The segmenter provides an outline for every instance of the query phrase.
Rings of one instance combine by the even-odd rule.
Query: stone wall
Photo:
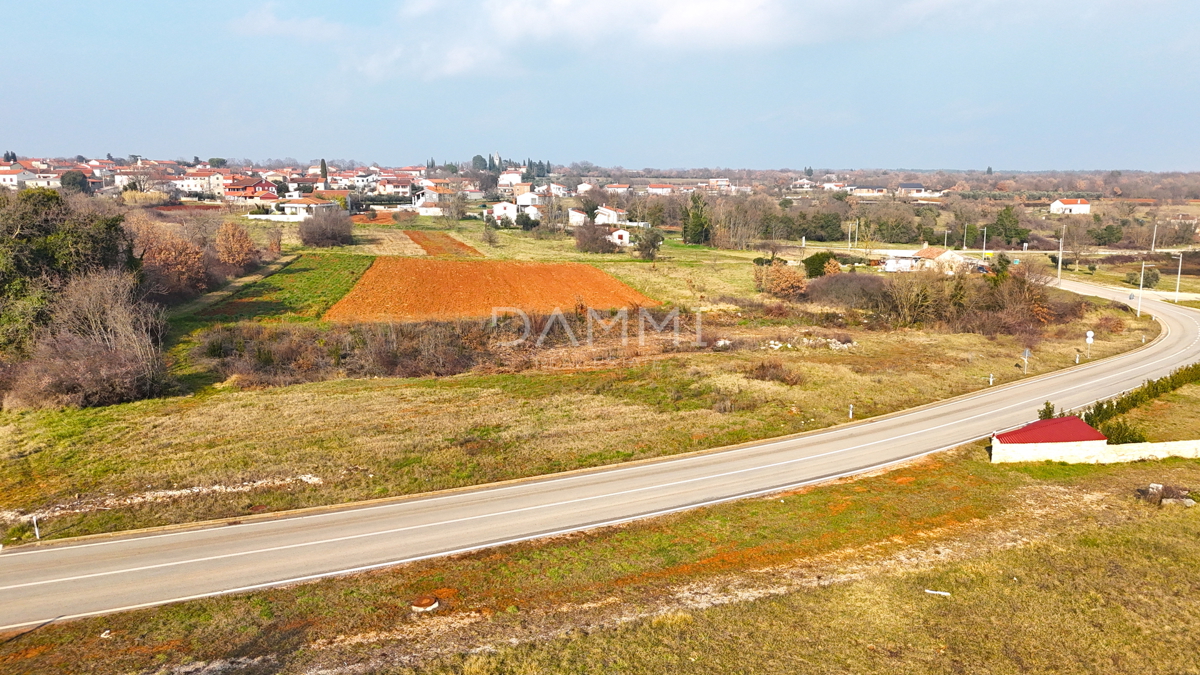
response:
[[[992,438],[992,463],[1010,462],[1051,461],[1073,463],[1121,463],[1142,460],[1162,459],[1168,457],[1200,458],[1200,440],[1154,443],[1135,443],[1110,446],[1103,441],[1092,441],[1057,443],[1004,444]]]

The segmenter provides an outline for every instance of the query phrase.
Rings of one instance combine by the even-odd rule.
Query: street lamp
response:
[[[1177,274],[1177,282],[1175,303],[1178,304],[1180,299],[1180,287],[1182,266],[1184,255],[1182,250],[1178,256],[1179,262],[1179,266]]]
[[[1140,275],[1137,308],[1137,317],[1140,318],[1141,314],[1142,297],[1144,292],[1144,285],[1145,269],[1148,265],[1142,260],[1142,267]],[[1152,263],[1149,267],[1156,267]]]

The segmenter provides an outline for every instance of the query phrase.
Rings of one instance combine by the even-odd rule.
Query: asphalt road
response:
[[[767,441],[735,449],[399,501],[293,517],[34,548],[12,549],[0,552],[0,630],[320,578],[673,512],[860,472],[981,438],[1036,419],[1035,412],[1047,399],[1060,406],[1077,407],[1122,392],[1200,358],[1200,312],[1147,299],[1142,308],[1160,318],[1165,327],[1162,337],[1142,350],[901,413],[785,440]],[[1064,288],[1127,301],[1128,292],[1063,281]]]

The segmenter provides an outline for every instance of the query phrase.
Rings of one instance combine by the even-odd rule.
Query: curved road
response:
[[[1200,312],[1147,299],[1142,310],[1157,315],[1165,329],[1159,339],[1139,351],[903,412],[790,439],[768,441],[733,449],[371,505],[234,525],[204,527],[5,551],[0,556],[0,630],[320,578],[668,513],[856,473],[971,441],[1030,421],[1045,400],[1072,409],[1132,388],[1200,358]],[[1127,301],[1129,292],[1063,281],[1067,290]]]

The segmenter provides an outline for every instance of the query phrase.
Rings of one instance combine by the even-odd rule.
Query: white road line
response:
[[[852,426],[837,427],[808,436],[766,442],[752,446],[723,451],[728,455],[767,450],[778,445],[831,440],[836,434],[855,433],[879,425],[973,401],[979,398],[990,397],[1098,368],[1107,368],[1134,357],[1136,353],[1125,353],[1078,368],[1068,369],[970,393],[938,405],[923,408],[912,413],[882,417]],[[603,476],[608,477],[667,463],[681,464],[711,458],[715,453],[709,452],[676,458],[664,458],[654,464],[612,468],[557,478],[549,476],[542,480],[489,488],[485,485],[477,486],[477,490],[422,498],[418,496],[393,503],[357,508],[350,506],[336,511],[238,524],[242,528],[278,524],[284,520],[292,522],[343,515],[351,512],[360,514],[374,511],[480,495],[486,492],[489,497],[499,492]],[[59,552],[66,550],[87,548],[208,532],[220,532],[227,525],[142,536],[132,535],[128,537],[89,543],[41,548],[4,554],[0,559],[11,557]],[[1186,352],[1200,340],[1195,340],[1190,346],[1146,364],[1141,364],[1135,369],[1148,370],[1159,363]],[[1170,327],[1162,323],[1164,330],[1155,341],[1162,341],[1170,336]],[[1129,374],[1121,372],[1106,376],[1103,380]],[[1050,394],[1057,395],[1079,388],[1078,386]],[[1196,323],[1200,327],[1200,322],[1188,314],[1182,314]]]
[[[877,445],[931,432],[1032,404],[1045,395],[1035,397],[952,421],[879,440],[801,457],[693,478],[567,500],[441,521],[292,544],[150,565],[5,586],[0,586],[0,591],[96,578],[233,558],[336,543],[433,527],[440,527],[465,522],[569,505],[648,491],[656,491],[687,484],[730,477],[736,475],[777,468],[839,454],[847,453]],[[1059,395],[1087,386],[1094,386],[1096,382],[1087,382],[1050,394]],[[1124,376],[1128,373],[1112,373],[1101,380]],[[773,487],[768,490],[777,490],[781,488]]]

